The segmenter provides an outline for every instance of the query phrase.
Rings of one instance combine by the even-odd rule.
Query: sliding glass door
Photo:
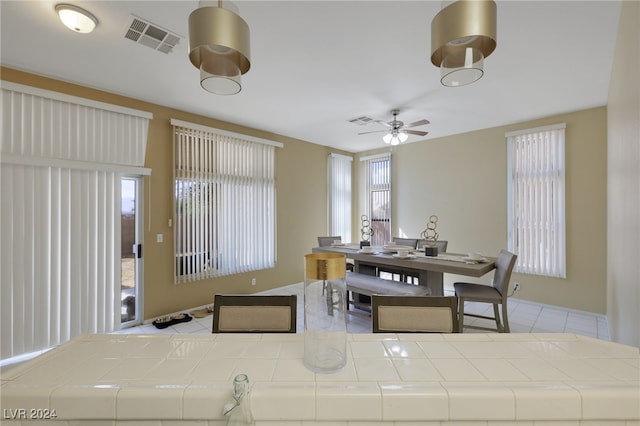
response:
[[[141,323],[143,318],[142,311],[142,263],[143,259],[142,234],[142,196],[142,177],[123,177],[121,181],[121,289],[120,294],[121,312],[121,322],[122,328],[133,326]]]

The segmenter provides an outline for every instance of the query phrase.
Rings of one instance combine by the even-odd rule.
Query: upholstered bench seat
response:
[[[423,296],[430,295],[430,289],[425,286],[409,284],[354,272],[347,272],[346,278],[347,292],[355,293],[351,304],[356,307],[370,312],[370,301],[366,298],[359,297],[358,295],[367,296],[371,296],[375,294],[380,295],[407,296]]]

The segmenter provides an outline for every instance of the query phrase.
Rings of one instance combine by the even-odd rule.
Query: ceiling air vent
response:
[[[362,116],[348,121],[351,123],[359,125],[365,125],[369,123],[370,122],[375,121],[371,118],[366,116]]]
[[[125,38],[166,54],[171,52],[175,46],[179,43],[181,37],[176,34],[169,31],[136,16],[130,15],[124,36]]]

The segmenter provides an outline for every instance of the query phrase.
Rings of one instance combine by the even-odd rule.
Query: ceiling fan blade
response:
[[[387,130],[379,130],[377,131],[373,131],[358,133],[358,135],[362,135],[374,133],[378,133],[383,132],[387,133],[389,131]]]
[[[410,124],[409,124],[403,127],[407,128],[420,126],[428,124],[430,124],[430,121],[426,119],[423,119]]]
[[[384,126],[390,128],[394,127],[393,126],[387,122],[380,120],[373,120],[376,122],[383,125]]]
[[[424,136],[428,134],[429,132],[424,131],[410,130],[403,130],[405,133],[410,134],[421,136]]]

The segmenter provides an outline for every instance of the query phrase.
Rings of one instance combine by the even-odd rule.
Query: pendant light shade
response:
[[[189,57],[192,64],[200,70],[201,86],[206,90],[213,93],[227,95],[238,93],[241,89],[241,75],[246,73],[250,67],[250,34],[248,25],[242,18],[231,11],[218,7],[207,7],[196,8],[189,17]]]
[[[441,83],[446,86],[453,87],[466,85],[478,80],[484,74],[483,65],[484,59],[490,55],[496,48],[497,14],[497,8],[495,2],[491,0],[458,0],[442,9],[434,18],[431,25],[431,60],[433,64],[441,69]]]

